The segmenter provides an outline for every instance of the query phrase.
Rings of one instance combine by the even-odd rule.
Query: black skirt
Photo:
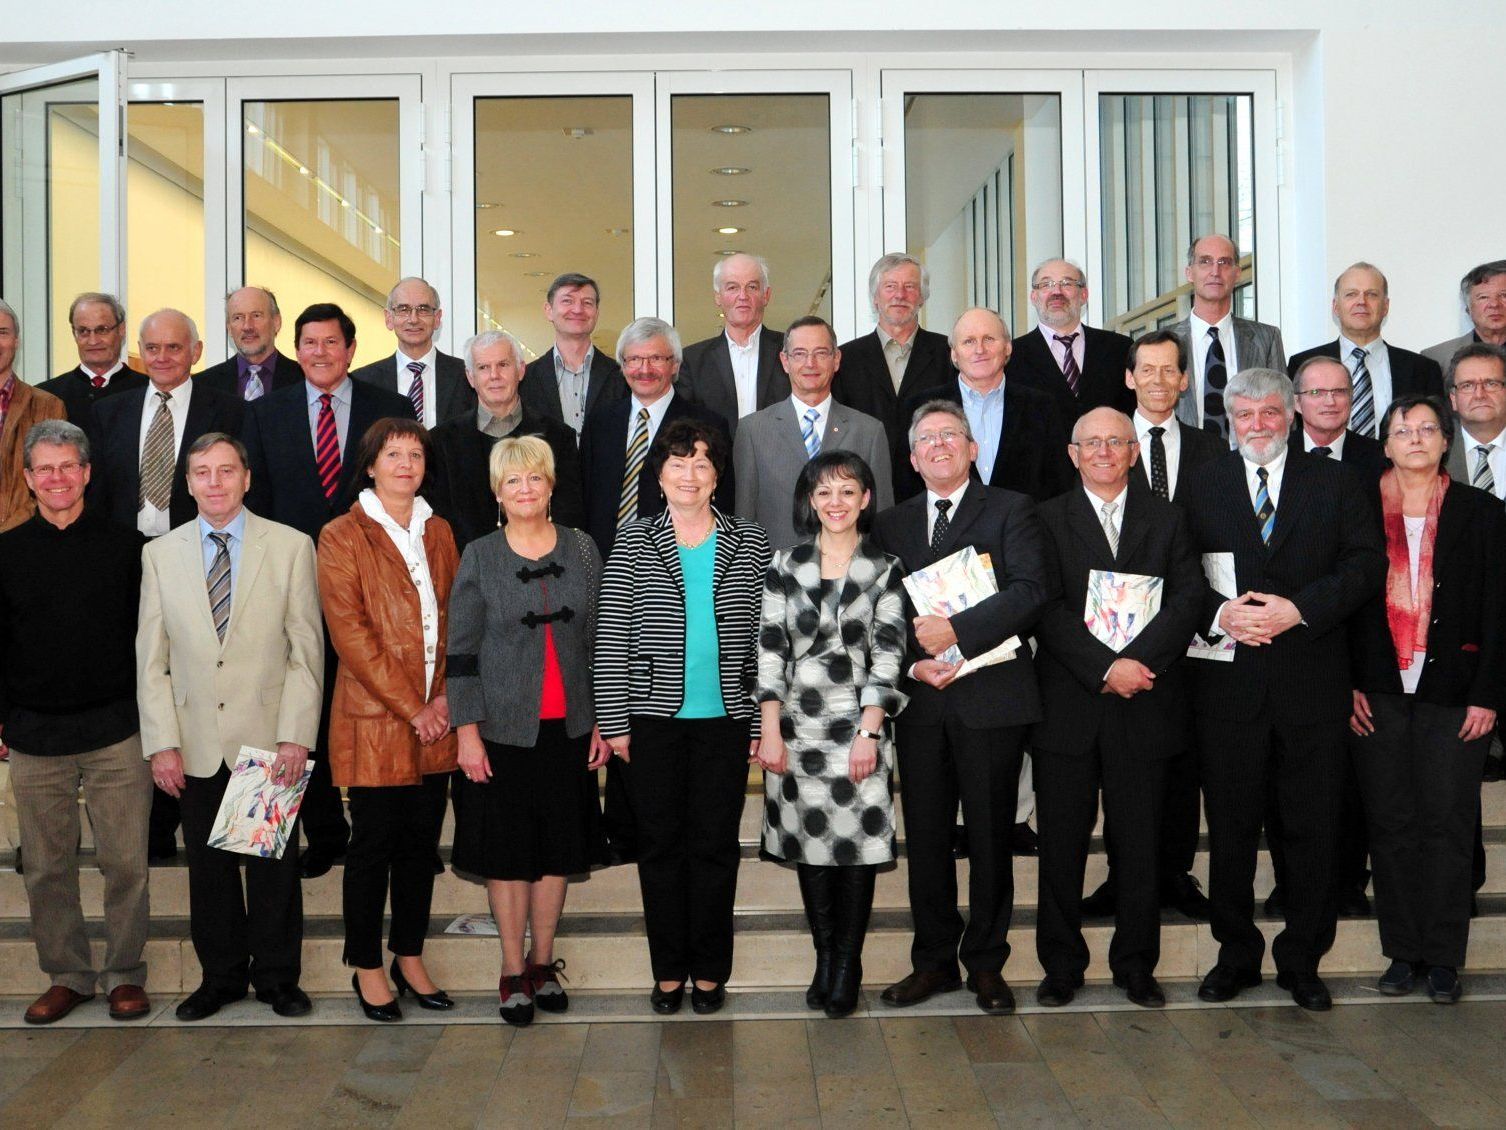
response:
[[[543,720],[534,748],[483,742],[493,776],[487,783],[475,783],[457,773],[455,787],[456,820],[452,858],[456,872],[484,879],[533,882],[545,876],[585,874],[596,857],[594,845],[601,832],[595,773],[588,769],[589,737],[568,738],[563,720]]]

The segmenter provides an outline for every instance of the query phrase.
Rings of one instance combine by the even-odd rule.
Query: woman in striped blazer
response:
[[[710,500],[728,461],[728,442],[720,428],[685,417],[662,427],[646,459],[666,498],[665,512],[624,525],[604,569],[599,598],[594,675],[597,721],[615,756],[627,763],[627,794],[637,831],[639,875],[655,985],[650,996],[655,1012],[671,1015],[682,1005],[686,980],[693,980],[692,1007],[700,1015],[717,1011],[724,1003],[733,950],[733,912],[740,852],[738,834],[749,763],[758,749],[758,715],[752,701],[763,576],[772,555],[767,537],[760,525],[716,511]]]

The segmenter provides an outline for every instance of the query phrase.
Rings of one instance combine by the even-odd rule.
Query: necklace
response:
[[[678,525],[675,529],[676,543],[683,548],[694,549],[705,543],[715,529],[715,523],[711,522],[700,536],[694,540],[690,540],[681,534]]]
[[[856,545],[854,548],[847,553],[846,557],[839,559],[834,559],[829,562],[832,568],[845,568],[850,562],[856,551]],[[823,559],[835,557],[822,545],[821,552]]]

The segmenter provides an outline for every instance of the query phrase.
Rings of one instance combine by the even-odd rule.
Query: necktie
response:
[[[802,439],[809,458],[814,458],[821,452],[821,438],[815,427],[819,414],[819,410],[813,407],[807,409],[803,418]]]
[[[248,365],[248,376],[242,398],[246,401],[252,401],[264,395],[265,389],[259,374],[260,365]]]
[[[649,410],[641,407],[638,412],[635,427],[626,451],[624,472],[617,523],[619,529],[638,515],[639,483],[648,445]]]
[[[930,547],[934,553],[939,553],[941,545],[944,541],[949,528],[948,512],[952,505],[951,501],[947,499],[940,499],[935,503],[936,515],[930,541]]]
[[[142,449],[140,465],[140,505],[149,504],[157,510],[166,510],[170,503],[174,458],[174,429],[169,405],[170,397],[168,393],[157,391],[159,403],[148,429]]]
[[[413,377],[408,392],[408,396],[413,405],[416,417],[421,423],[424,418],[425,399],[424,395],[423,374],[426,367],[423,362],[413,361],[406,366]]]
[[[1268,490],[1268,473],[1265,467],[1258,467],[1257,472],[1258,485],[1255,500],[1255,512],[1260,531],[1260,535],[1264,543],[1268,544],[1274,528],[1275,508]]]
[[[1325,446],[1319,446],[1312,449],[1312,454],[1327,458],[1332,456],[1332,448]]]
[[[1065,354],[1062,366],[1063,374],[1074,397],[1078,396],[1080,392],[1080,372],[1074,355],[1072,346],[1078,334],[1075,332],[1066,336],[1058,335],[1053,335],[1056,341],[1064,346]]]
[[[1111,551],[1111,555],[1117,556],[1119,535],[1114,523],[1113,517],[1118,508],[1116,503],[1111,501],[1102,503],[1100,508],[1101,518],[1101,523]]]
[[[91,386],[96,390],[103,389],[107,383],[107,378],[100,375],[95,375],[90,378]]]
[[[1163,437],[1166,430],[1163,426],[1153,426],[1148,430],[1151,437],[1150,452],[1150,479],[1152,490],[1163,499],[1170,499],[1166,453]]]
[[[1370,375],[1366,364],[1367,350],[1356,346],[1351,353],[1355,363],[1352,377],[1353,389],[1353,403],[1350,427],[1358,433],[1374,439],[1376,420],[1374,398]]]
[[[1223,400],[1223,393],[1228,381],[1225,355],[1217,327],[1209,327],[1208,334],[1211,339],[1205,356],[1204,373],[1204,417],[1206,425],[1217,431],[1227,442],[1228,426]]]
[[[1474,448],[1478,455],[1478,461],[1471,480],[1473,486],[1491,493],[1495,493],[1495,481],[1488,459],[1495,445],[1478,445]]]
[[[227,631],[231,607],[231,572],[228,548],[229,533],[216,531],[208,536],[216,543],[216,551],[207,576],[209,603],[214,624],[219,640],[223,642]]]
[[[332,407],[332,394],[324,393],[319,396],[320,406],[316,427],[315,447],[316,465],[325,496],[329,500],[333,500],[337,491],[342,468],[341,456],[336,422]]]

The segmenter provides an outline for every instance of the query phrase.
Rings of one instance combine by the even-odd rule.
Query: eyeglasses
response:
[[[1309,389],[1298,392],[1297,395],[1307,397],[1312,399],[1328,401],[1351,398],[1353,389],[1346,387],[1341,388]]]
[[[662,367],[671,364],[675,359],[673,355],[659,354],[625,356],[622,362],[623,369],[641,368],[647,366],[656,367]]]
[[[406,318],[413,314],[422,319],[428,319],[434,317],[437,312],[437,307],[425,304],[413,306],[403,304],[389,307],[390,312],[397,318]]]
[[[1456,382],[1454,386],[1455,391],[1469,395],[1477,391],[1483,391],[1489,393],[1497,393],[1506,388],[1506,380],[1489,378],[1487,379]]]
[[[69,461],[56,465],[47,464],[29,468],[34,477],[45,477],[54,474],[71,475],[79,472],[84,465],[78,461]]]
[[[1442,430],[1440,425],[1435,423],[1423,423],[1414,428],[1409,426],[1400,426],[1390,431],[1388,436],[1404,441],[1409,441],[1414,437],[1424,440],[1430,440],[1439,435]]]
[[[72,332],[76,339],[85,340],[94,337],[103,338],[114,332],[122,323],[118,320],[115,324],[90,327],[80,326],[72,326]]]
[[[1194,261],[1196,266],[1204,269],[1215,266],[1222,270],[1228,269],[1237,265],[1237,260],[1230,257],[1199,256]]]
[[[916,436],[914,442],[915,448],[927,448],[943,444],[950,445],[964,437],[964,433],[955,429],[945,429],[940,431],[923,433]]]
[[[1039,280],[1032,284],[1032,289],[1037,292],[1048,292],[1059,287],[1068,292],[1085,288],[1085,284],[1079,281],[1070,279],[1057,280],[1048,278]]]
[[[829,348],[818,348],[813,350],[799,349],[788,351],[785,355],[790,361],[797,365],[802,365],[808,360],[813,360],[820,364],[830,361],[835,355],[835,351]]]
[[[1117,452],[1127,447],[1134,445],[1137,441],[1120,437],[1091,437],[1082,441],[1072,441],[1072,445],[1089,452],[1097,452],[1105,448],[1113,452]]]

